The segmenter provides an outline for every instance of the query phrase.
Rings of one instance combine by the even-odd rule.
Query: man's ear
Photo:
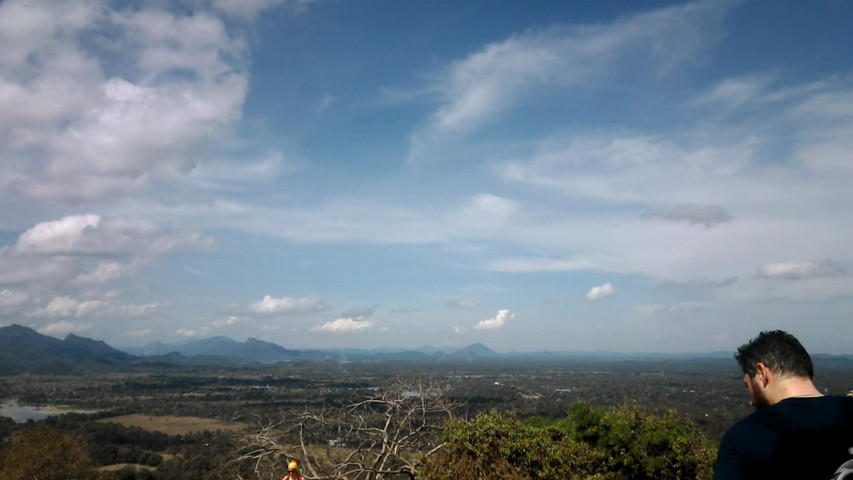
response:
[[[756,364],[756,376],[757,380],[761,383],[762,387],[766,387],[770,380],[772,375],[772,371],[765,365],[760,362]]]

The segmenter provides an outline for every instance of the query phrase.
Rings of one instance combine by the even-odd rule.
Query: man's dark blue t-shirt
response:
[[[849,450],[853,445],[853,397],[824,396],[813,398],[789,398],[755,412],[738,422],[726,432],[719,447],[713,480],[762,479],[829,479],[840,465],[851,457]]]

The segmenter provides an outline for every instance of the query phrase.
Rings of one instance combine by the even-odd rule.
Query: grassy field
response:
[[[106,423],[118,423],[130,427],[139,427],[146,430],[161,432],[170,435],[184,435],[206,430],[211,431],[223,430],[232,431],[239,431],[246,427],[244,423],[226,422],[218,420],[194,417],[160,416],[154,416],[139,414],[128,415],[106,418],[98,421]]]
[[[123,464],[116,464],[99,467],[95,470],[100,471],[118,471],[129,466],[135,470],[141,470],[156,471],[156,468],[154,467],[138,464],[121,463]]]

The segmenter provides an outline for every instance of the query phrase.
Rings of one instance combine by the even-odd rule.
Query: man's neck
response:
[[[774,388],[767,392],[768,400],[773,404],[788,398],[803,398],[818,397],[822,396],[821,392],[817,389],[809,378],[790,376],[779,378],[776,383]]]

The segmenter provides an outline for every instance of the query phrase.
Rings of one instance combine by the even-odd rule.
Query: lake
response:
[[[76,410],[60,409],[53,407],[37,407],[25,405],[19,405],[16,399],[7,399],[0,401],[0,416],[7,417],[18,423],[24,423],[30,420],[38,421],[51,416],[58,415],[71,412]],[[80,411],[80,413],[89,413]]]

